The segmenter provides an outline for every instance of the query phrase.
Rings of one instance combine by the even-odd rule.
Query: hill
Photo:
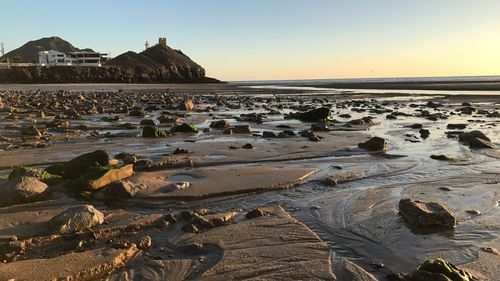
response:
[[[53,36],[27,42],[27,43],[20,47],[5,54],[4,56],[0,57],[0,61],[1,60],[9,58],[11,61],[18,62],[38,62],[38,52],[48,50],[54,50],[62,52],[69,52],[80,51],[80,49],[74,46],[70,42],[66,41],[59,37]]]
[[[205,72],[204,68],[200,66],[179,50],[173,49],[167,46],[155,45],[140,53],[137,53],[129,51],[109,61],[105,66],[112,66],[130,70],[134,70],[139,72],[144,76],[148,76],[153,80],[171,79],[172,80],[186,80],[190,81],[205,78]]]

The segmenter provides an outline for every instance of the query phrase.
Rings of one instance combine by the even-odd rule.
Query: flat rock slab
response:
[[[23,281],[36,280],[41,281],[64,280],[85,280],[93,277],[96,278],[105,272],[122,265],[130,259],[140,250],[134,245],[127,249],[97,249],[84,252],[75,253],[71,253],[47,259],[36,259],[13,262],[4,264],[0,262],[0,280],[10,280]]]
[[[257,166],[226,168],[211,168],[190,170],[186,172],[179,172],[173,175],[171,171],[166,171],[146,173],[140,173],[129,179],[134,183],[147,185],[150,192],[146,195],[152,197],[195,199],[247,193],[287,188],[302,182],[317,171],[317,169],[308,167],[270,166],[257,165]],[[172,190],[167,187],[173,183],[169,181],[169,177],[180,175],[189,179],[190,187],[185,189]]]
[[[423,227],[428,226],[437,226],[449,228],[454,228],[456,224],[456,218],[451,214],[447,208],[439,203],[433,202],[429,202],[413,201],[410,199],[401,199],[399,203],[399,210],[403,217],[411,224],[415,226],[419,226]]]
[[[258,280],[336,280],[331,270],[330,248],[324,243],[307,227],[293,218],[280,207],[276,207],[268,211],[270,216],[264,216],[213,229],[198,235],[186,234],[186,242],[192,242],[206,244],[217,244],[223,249],[223,256],[219,262],[203,274],[202,280],[239,280],[251,278]]]

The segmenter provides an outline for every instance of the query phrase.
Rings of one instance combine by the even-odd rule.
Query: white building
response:
[[[96,52],[84,51],[65,53],[53,50],[48,51],[39,51],[39,64],[43,65],[56,66],[54,65],[63,66],[89,66],[100,67],[103,63],[107,61],[107,56],[108,55]]]

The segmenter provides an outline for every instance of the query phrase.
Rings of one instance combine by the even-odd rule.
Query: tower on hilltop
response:
[[[167,47],[167,42],[165,37],[159,37],[159,41],[158,44],[163,47]]]

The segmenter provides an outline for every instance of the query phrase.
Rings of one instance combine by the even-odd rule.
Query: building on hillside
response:
[[[88,66],[99,67],[106,62],[108,58],[107,54],[100,53],[96,52],[86,51],[82,51],[65,53],[53,50],[39,52],[39,64],[45,66]]]

